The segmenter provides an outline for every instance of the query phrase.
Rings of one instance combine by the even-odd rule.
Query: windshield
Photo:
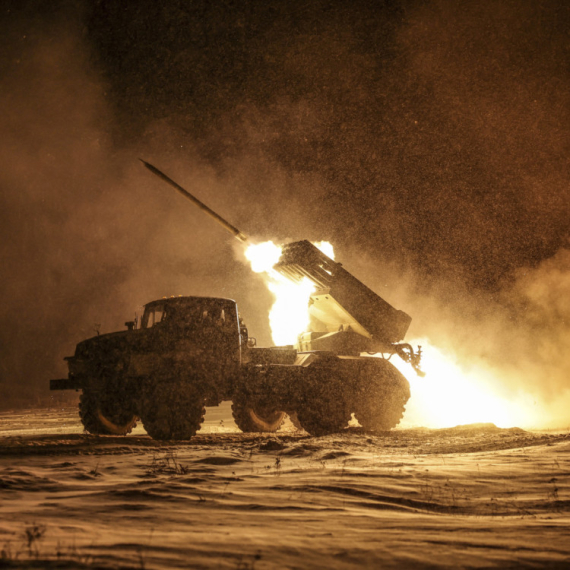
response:
[[[214,327],[234,332],[237,326],[237,318],[235,307],[230,304],[209,300],[201,300],[194,303],[169,303],[147,306],[143,315],[141,324],[141,328],[150,328],[165,321],[186,327]]]
[[[164,320],[166,312],[164,306],[160,305],[160,306],[147,307],[143,315],[142,319],[141,328],[149,328],[156,325]]]

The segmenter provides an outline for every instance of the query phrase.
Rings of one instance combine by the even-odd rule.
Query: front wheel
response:
[[[79,410],[80,419],[86,431],[95,435],[126,435],[130,433],[136,425],[137,419],[136,415],[126,407],[122,406],[118,398],[111,392],[96,392],[88,389],[84,389],[80,397]]]
[[[148,384],[143,391],[141,406],[141,418],[145,429],[152,438],[158,440],[187,440],[194,436],[199,429],[204,419],[205,411],[205,399],[195,387],[188,383],[177,381],[163,381]]]

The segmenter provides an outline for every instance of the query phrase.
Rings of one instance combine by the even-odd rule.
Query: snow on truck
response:
[[[412,319],[406,313],[397,310],[307,240],[283,245],[281,257],[273,269],[291,281],[310,280],[314,287],[309,300],[310,329],[299,336],[296,346],[258,348],[239,315],[236,302],[230,299],[188,296],[166,298],[148,303],[139,322],[126,322],[127,330],[95,336],[78,344],[74,356],[66,357],[69,370],[68,378],[50,381],[51,390],[81,389],[79,412],[84,428],[92,434],[129,434],[140,417],[147,434],[158,440],[189,440],[200,428],[207,406],[215,406],[226,400],[232,400],[232,413],[237,426],[244,432],[271,432],[279,429],[287,413],[297,426],[316,436],[339,432],[346,427],[353,413],[365,430],[389,430],[399,423],[410,395],[409,383],[388,359],[395,354],[410,364],[420,376],[421,347],[417,352],[403,340]],[[246,236],[152,165],[144,163],[151,171],[171,185],[220,223],[240,241],[247,241]]]

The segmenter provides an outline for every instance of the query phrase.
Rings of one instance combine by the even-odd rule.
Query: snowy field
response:
[[[243,569],[296,568],[570,568],[570,434],[566,432],[530,432],[481,424],[440,430],[402,429],[375,435],[354,427],[339,435],[315,438],[294,430],[290,423],[274,435],[241,434],[232,421],[228,402],[209,410],[202,431],[190,442],[161,443],[151,440],[140,426],[128,437],[97,437],[84,434],[75,409],[8,412],[0,414],[0,568],[136,568],[141,569],[206,568]]]

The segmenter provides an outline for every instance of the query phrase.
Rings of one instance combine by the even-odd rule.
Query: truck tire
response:
[[[306,405],[299,409],[298,416],[300,424],[305,431],[311,435],[317,437],[342,432],[347,426],[351,416],[338,409],[334,409],[330,406],[321,406],[317,403],[313,406]]]
[[[409,384],[405,377],[387,360],[378,359],[375,366],[364,371],[359,378],[358,392],[355,401],[355,416],[365,430],[380,431],[387,431],[395,427],[400,421],[404,413],[406,404],[410,396]]]
[[[290,420],[294,427],[298,430],[302,430],[303,428],[300,421],[299,420],[297,412],[290,412],[288,415]]]
[[[190,383],[178,381],[165,381],[148,384],[143,391],[141,402],[141,420],[146,431],[155,440],[187,440],[194,436],[199,429],[204,419],[205,411],[205,398]]]
[[[232,413],[235,423],[242,432],[246,433],[250,432],[255,433],[270,432],[274,432],[278,430],[284,422],[286,414],[285,412],[255,405],[248,401],[244,394],[235,393],[232,402]]]
[[[113,395],[108,393],[104,395],[102,393],[84,389],[80,397],[79,410],[80,419],[86,431],[95,435],[128,435],[136,425],[138,419],[134,413],[127,410],[123,409],[119,402],[113,399]]]
[[[303,429],[313,436],[321,436],[341,432],[346,428],[351,417],[351,413],[346,399],[341,376],[333,369],[320,369],[315,377],[310,379],[305,386],[305,394],[297,409],[298,420]]]

